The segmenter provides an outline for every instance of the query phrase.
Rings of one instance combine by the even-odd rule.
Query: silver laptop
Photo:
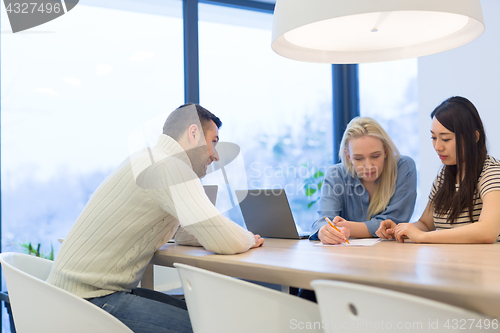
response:
[[[298,233],[288,201],[284,189],[258,189],[256,190],[237,190],[235,191],[247,229],[255,234],[259,234],[262,237],[274,238],[297,239],[308,238],[308,235]]]
[[[211,203],[215,206],[217,197],[218,189],[218,185],[203,185],[205,192]]]

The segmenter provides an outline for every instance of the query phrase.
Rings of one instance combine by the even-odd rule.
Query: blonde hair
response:
[[[356,171],[352,163],[347,156],[348,145],[350,140],[360,138],[366,135],[379,138],[382,142],[386,155],[382,172],[378,178],[376,189],[371,199],[369,206],[367,219],[371,219],[372,216],[385,210],[396,188],[397,168],[397,162],[401,157],[398,150],[389,136],[376,120],[369,117],[355,117],[349,123],[343,135],[339,151],[339,156],[343,165],[353,177],[356,176]]]

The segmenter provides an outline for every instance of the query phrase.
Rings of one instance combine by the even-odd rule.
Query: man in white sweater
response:
[[[146,294],[136,288],[153,254],[170,239],[181,224],[185,233],[193,235],[207,250],[222,254],[233,254],[243,252],[263,244],[263,239],[251,233],[225,217],[212,205],[205,194],[199,178],[206,176],[207,166],[218,159],[216,145],[219,139],[218,130],[222,123],[214,114],[196,104],[186,104],[173,111],[167,119],[163,131],[155,147],[143,149],[128,158],[101,184],[92,196],[64,241],[54,263],[48,282],[88,300],[112,314],[136,332],[191,332],[191,327],[184,303],[161,293]]]

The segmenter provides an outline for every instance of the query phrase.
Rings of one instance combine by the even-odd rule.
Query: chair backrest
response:
[[[324,332],[321,328],[319,309],[317,304],[294,296],[255,284],[183,264],[174,263],[180,276],[194,333],[219,332],[223,333],[268,332],[278,333],[283,332],[296,332],[299,328],[312,327],[306,332]]]
[[[336,333],[357,331],[362,332],[379,332],[388,331],[411,332],[461,332],[466,328],[468,332],[483,332],[486,324],[491,327],[492,323],[491,319],[470,311],[443,303],[424,298],[390,290],[345,282],[325,280],[316,280],[310,283],[314,289],[320,309],[325,333]],[[483,330],[477,328],[482,325]]]
[[[44,281],[49,275],[52,265],[52,261],[19,253],[1,253],[0,259],[5,277],[17,333],[45,332],[60,333],[86,333],[90,332],[101,333],[128,333],[132,332],[129,328],[110,314],[91,303],[64,290],[49,284]]]

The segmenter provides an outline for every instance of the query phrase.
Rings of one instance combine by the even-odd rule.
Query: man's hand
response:
[[[404,239],[407,238],[416,243],[418,243],[422,241],[422,235],[423,237],[426,233],[416,227],[413,223],[401,223],[396,226],[394,234],[397,241],[404,242]]]
[[[394,235],[395,229],[397,225],[391,220],[390,219],[382,221],[377,231],[376,230],[376,234],[379,238],[386,239],[394,239],[395,237]]]
[[[261,247],[264,243],[264,238],[263,238],[259,235],[254,235],[256,234],[252,235],[255,237],[255,244],[250,248],[254,248]]]
[[[329,224],[324,225],[318,232],[318,237],[323,244],[340,244],[345,242],[345,240],[349,238],[350,234],[350,229],[349,222],[337,215],[332,221],[340,231],[340,233],[336,230]]]

